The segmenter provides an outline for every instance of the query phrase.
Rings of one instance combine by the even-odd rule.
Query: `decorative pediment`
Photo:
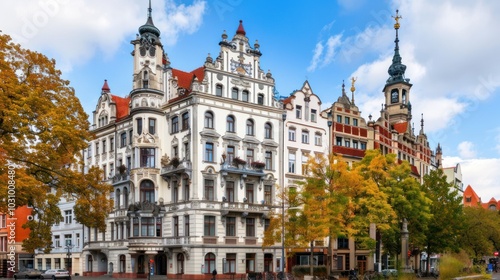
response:
[[[204,130],[200,132],[200,134],[202,137],[209,138],[214,138],[218,139],[220,137],[220,133],[219,135],[216,131],[209,129],[204,129]]]

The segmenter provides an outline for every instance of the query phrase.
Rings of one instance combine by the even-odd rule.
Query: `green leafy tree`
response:
[[[85,174],[78,170],[82,163],[81,152],[92,138],[92,134],[88,130],[88,118],[68,81],[61,78],[61,72],[56,69],[55,61],[47,58],[43,54],[24,49],[20,45],[13,43],[8,35],[0,34],[0,182],[0,211],[6,213],[10,210],[7,203],[7,180],[15,180],[15,206],[29,205],[33,207],[33,213],[38,218],[23,225],[31,230],[29,239],[24,241],[25,249],[30,252],[37,248],[50,248],[51,242],[50,227],[63,219],[57,205],[62,197],[76,200],[75,215],[76,220],[88,226],[96,227],[102,231],[105,227],[105,218],[112,208],[112,202],[108,199],[112,186],[101,182],[102,172],[95,167]],[[15,167],[15,175],[8,172],[8,166]]]
[[[464,220],[462,205],[462,199],[454,185],[448,182],[441,169],[431,171],[428,175],[424,176],[423,188],[431,202],[430,207],[430,212],[433,213],[432,218],[429,220],[428,225],[424,232],[424,238],[425,250],[429,256],[436,253],[455,252],[459,251],[459,240]],[[427,266],[427,272],[431,268]]]

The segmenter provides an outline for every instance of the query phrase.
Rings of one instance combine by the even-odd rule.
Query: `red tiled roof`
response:
[[[128,116],[129,114],[129,107],[130,99],[129,97],[125,98],[119,97],[114,95],[110,95],[114,103],[115,101],[116,107],[116,121],[118,121]]]
[[[197,78],[200,83],[204,78],[204,67],[202,66],[190,72],[185,72],[181,70],[177,69],[172,69],[172,75],[178,79],[178,86],[182,88],[186,89],[190,91],[191,87],[191,85],[195,77]]]
[[[405,133],[407,130],[408,126],[408,122],[399,122],[401,123],[397,123],[393,125],[393,128],[399,133]]]
[[[283,104],[290,104],[295,97],[294,95],[288,97],[284,99],[283,100]]]

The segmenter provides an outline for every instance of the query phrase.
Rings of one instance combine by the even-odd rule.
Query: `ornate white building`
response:
[[[154,274],[180,278],[198,278],[217,269],[218,273],[242,274],[254,271],[273,271],[281,255],[280,246],[262,250],[263,233],[269,222],[268,213],[279,204],[275,200],[277,180],[283,176],[280,161],[283,150],[283,105],[274,94],[274,80],[270,72],[266,73],[260,67],[261,53],[257,42],[251,46],[241,21],[232,39],[223,33],[218,56],[213,58],[209,55],[202,66],[190,72],[173,69],[160,41],[160,31],[153,25],[150,7],[148,18],[133,42],[133,87],[129,95],[122,97],[112,94],[107,81],[103,84],[101,96],[93,113],[95,138],[85,152],[85,167],[98,166],[104,170],[104,176],[114,187],[115,209],[108,219],[106,232],[100,232],[92,228],[85,228],[85,244],[82,255],[83,275],[94,275],[112,273],[114,277],[145,277],[151,268]]]

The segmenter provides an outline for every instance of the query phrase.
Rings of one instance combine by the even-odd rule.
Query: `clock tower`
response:
[[[163,82],[162,75],[163,65],[166,61],[162,45],[160,39],[160,30],[153,24],[152,16],[151,1],[149,1],[148,16],[145,24],[139,27],[136,39],[130,42],[134,45],[134,49],[132,53],[134,63],[133,68],[133,90],[138,89],[146,89],[163,90]]]
[[[385,97],[385,104],[389,118],[390,123],[405,122],[409,122],[411,119],[411,114],[410,91],[412,85],[409,78],[405,78],[406,65],[402,64],[402,59],[399,52],[399,44],[398,31],[400,27],[399,20],[402,18],[396,10],[396,16],[393,17],[395,20],[394,28],[396,31],[395,47],[392,62],[388,70],[390,76],[387,80],[383,90]]]

